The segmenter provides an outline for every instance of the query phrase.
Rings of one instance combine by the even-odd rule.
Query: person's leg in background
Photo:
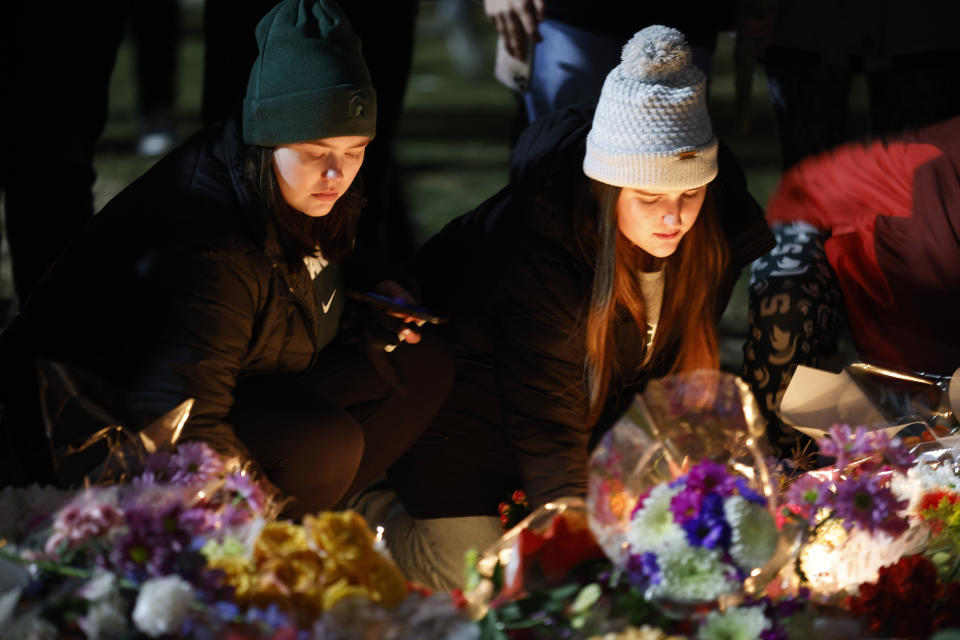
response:
[[[833,147],[844,140],[851,84],[851,70],[843,68],[822,66],[818,55],[770,49],[764,61],[770,100],[776,123],[781,159],[781,167],[785,170],[805,157]]]
[[[178,50],[180,39],[180,12],[178,0],[134,1],[131,6],[130,32],[136,53],[136,75],[138,118],[140,127],[137,148],[138,154],[145,156],[157,156],[167,152],[175,144],[175,126],[174,113],[176,93]]]
[[[936,52],[897,57],[888,70],[866,72],[872,133],[880,135],[896,133],[908,129],[917,128],[950,118],[960,114],[960,83],[943,79],[955,77],[960,61],[960,52]]]
[[[367,148],[360,172],[367,201],[358,229],[358,248],[372,248],[397,264],[412,257],[416,244],[396,156],[396,140],[403,109],[404,99],[412,66],[418,7],[418,0],[394,0],[390,2],[379,0],[343,0],[340,4],[361,41],[364,58],[377,94],[377,135]]]
[[[7,237],[10,249],[15,290],[22,305],[33,287],[81,226],[93,216],[94,148],[103,131],[107,118],[109,82],[127,18],[128,0],[113,0],[100,2],[5,3],[0,18],[10,42],[4,43],[2,69],[4,85],[13,93],[5,98],[0,133],[4,146],[2,175]]]
[[[275,5],[278,0],[249,0],[242,2],[231,0],[205,0],[203,22],[204,44],[204,64],[201,113],[203,125],[225,120],[240,104],[245,93],[251,66],[257,55],[255,28],[260,19]]]
[[[794,429],[783,424],[778,415],[780,400],[797,364],[820,368],[837,352],[839,330],[843,319],[843,300],[836,278],[827,260],[823,245],[825,235],[804,222],[773,226],[778,246],[768,254],[753,263],[749,288],[748,337],[744,347],[743,376],[752,389],[762,415],[768,421],[767,432],[771,446],[779,457],[788,457],[809,444],[807,438]]]
[[[607,73],[618,64],[624,43],[620,37],[596,33],[555,20],[545,19],[537,26],[542,40],[535,45],[533,54],[529,89],[524,95],[524,102],[529,123],[553,110],[574,104],[592,97],[599,97]]]
[[[419,345],[402,345],[386,358],[396,373],[400,384],[394,385],[380,375],[364,354],[351,345],[334,343],[325,347],[312,371],[304,376],[287,375],[250,377],[238,386],[236,404],[230,417],[239,436],[273,483],[295,500],[287,515],[294,517],[340,506],[380,475],[421,436],[447,397],[453,377],[452,358],[444,341],[427,333]]]

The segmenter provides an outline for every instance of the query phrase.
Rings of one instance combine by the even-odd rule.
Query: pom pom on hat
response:
[[[637,32],[623,48],[621,63],[607,75],[587,139],[583,169],[586,175],[599,181],[616,186],[643,189],[687,189],[703,186],[717,175],[717,148],[705,102],[706,77],[692,62],[692,54],[682,33],[670,27],[654,25]]]
[[[683,34],[675,29],[655,24],[635,34],[623,48],[621,58],[622,62],[621,67],[624,75],[655,80],[682,71],[690,63],[691,53]]]

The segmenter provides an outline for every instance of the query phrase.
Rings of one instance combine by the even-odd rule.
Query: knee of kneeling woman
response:
[[[360,465],[365,446],[363,431],[357,421],[346,412],[339,412],[325,419],[309,436],[303,439],[291,454],[285,469],[271,478],[291,501],[285,506],[283,516],[299,520],[304,515],[334,508],[341,500],[353,481]]]
[[[421,335],[421,341],[415,344],[405,345],[394,353],[394,360],[402,375],[403,385],[407,393],[422,396],[424,402],[437,408],[444,402],[452,387],[455,368],[453,354],[448,342],[438,332],[424,331]]]

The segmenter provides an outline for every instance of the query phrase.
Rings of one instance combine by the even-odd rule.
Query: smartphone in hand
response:
[[[351,299],[388,311],[434,324],[442,324],[448,321],[448,318],[437,313],[432,310],[407,303],[403,301],[375,292],[360,292],[348,291],[346,295]]]

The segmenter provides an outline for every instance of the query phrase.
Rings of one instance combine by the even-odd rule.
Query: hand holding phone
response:
[[[447,322],[448,318],[429,309],[415,305],[398,298],[375,292],[361,292],[347,291],[348,298],[374,306],[390,313],[396,317],[409,318],[433,324],[441,324]]]

